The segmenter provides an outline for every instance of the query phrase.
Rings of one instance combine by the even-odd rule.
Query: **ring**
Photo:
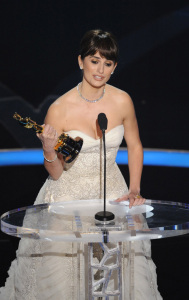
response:
[[[141,197],[140,193],[139,195],[138,193],[135,197],[135,199],[140,199]]]

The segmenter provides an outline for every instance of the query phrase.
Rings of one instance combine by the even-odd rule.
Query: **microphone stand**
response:
[[[106,211],[106,154],[105,137],[105,129],[102,129],[103,140],[104,148],[104,210],[95,214],[95,219],[102,222],[103,225],[107,224],[115,218],[115,215],[111,212]]]

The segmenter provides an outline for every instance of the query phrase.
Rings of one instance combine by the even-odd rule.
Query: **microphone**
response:
[[[103,224],[106,224],[113,220],[115,217],[113,213],[106,211],[106,155],[105,138],[105,130],[107,129],[107,125],[108,121],[106,116],[104,113],[100,113],[98,116],[98,122],[101,130],[102,130],[104,146],[104,211],[99,212],[95,214],[95,219],[99,221],[103,222]],[[104,242],[107,242],[107,232],[104,236]],[[105,234],[105,231],[104,232]]]
[[[106,115],[104,113],[100,113],[98,116],[98,123],[100,127],[101,130],[103,131],[107,129],[107,125],[108,121]]]

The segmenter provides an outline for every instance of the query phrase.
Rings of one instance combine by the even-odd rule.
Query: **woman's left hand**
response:
[[[134,206],[145,204],[143,203],[147,200],[146,199],[142,197],[139,193],[137,194],[133,192],[129,192],[128,194],[124,195],[116,200],[115,201],[115,202],[119,202],[129,200],[129,208],[133,208],[131,207]]]

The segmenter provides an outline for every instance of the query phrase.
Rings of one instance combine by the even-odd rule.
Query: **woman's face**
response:
[[[83,75],[85,80],[90,84],[95,87],[99,87],[105,84],[109,79],[117,64],[114,64],[114,62],[105,58],[101,56],[99,52],[97,52],[93,55],[90,55],[85,57],[83,61],[79,55],[78,62],[79,60],[79,65],[83,70]]]

